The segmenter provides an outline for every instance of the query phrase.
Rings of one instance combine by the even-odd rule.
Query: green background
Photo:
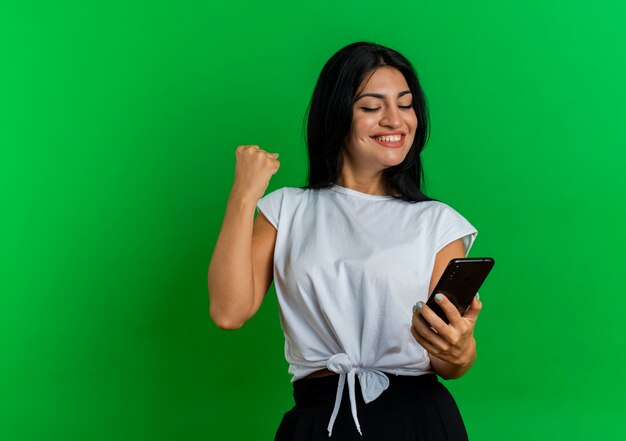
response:
[[[271,439],[283,414],[293,404],[273,286],[260,312],[239,331],[220,331],[208,318],[207,271],[233,180],[236,146],[250,143],[280,154],[281,167],[266,190],[304,185],[307,169],[301,122],[321,66],[338,48],[360,39],[396,48],[414,63],[430,104],[433,133],[424,153],[428,193],[458,209],[480,232],[470,256],[492,255],[498,263],[480,293],[485,305],[476,329],[480,358],[464,378],[446,382],[460,406],[471,440],[626,439],[624,296],[623,268],[625,204],[626,5],[620,0],[589,2],[413,1],[338,1],[292,2],[126,1],[3,2],[0,6],[0,187],[1,191],[0,440],[152,440]]]

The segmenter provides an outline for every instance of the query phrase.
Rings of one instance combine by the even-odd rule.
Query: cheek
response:
[[[408,123],[412,130],[415,131],[415,130],[419,124],[418,121],[417,117],[414,113],[411,118],[410,117]]]
[[[362,118],[357,120],[353,121],[352,130],[352,139],[357,142],[364,142],[369,140],[369,134],[371,130],[372,122]]]

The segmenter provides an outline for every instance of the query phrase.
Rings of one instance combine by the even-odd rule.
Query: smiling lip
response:
[[[371,138],[377,143],[385,147],[392,148],[398,148],[402,146],[404,142],[404,140],[406,136],[405,134],[401,133],[401,139],[397,142],[387,142],[376,139],[373,135]],[[382,135],[375,135],[378,136],[385,136],[381,134]],[[389,134],[386,136],[388,136],[393,134]]]

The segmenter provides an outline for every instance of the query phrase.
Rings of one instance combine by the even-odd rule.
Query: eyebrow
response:
[[[355,102],[364,97],[369,96],[381,99],[385,99],[385,95],[381,94],[373,93],[364,93],[357,97],[354,101]],[[411,93],[411,91],[410,90],[406,90],[404,91],[403,91],[398,94],[398,98]]]

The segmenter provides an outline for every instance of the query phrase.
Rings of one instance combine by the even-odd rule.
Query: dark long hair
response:
[[[342,48],[327,61],[320,74],[305,115],[307,126],[306,139],[309,161],[308,185],[299,187],[315,189],[331,187],[340,175],[342,168],[342,153],[350,134],[353,114],[353,105],[356,92],[366,76],[378,68],[384,66],[396,68],[403,74],[411,92],[418,123],[413,143],[403,162],[383,170],[383,187],[396,198],[411,202],[434,200],[426,196],[421,189],[424,182],[424,175],[420,155],[428,139],[430,121],[425,96],[419,83],[417,75],[412,65],[403,55],[392,49],[374,43],[364,42],[356,42]]]

